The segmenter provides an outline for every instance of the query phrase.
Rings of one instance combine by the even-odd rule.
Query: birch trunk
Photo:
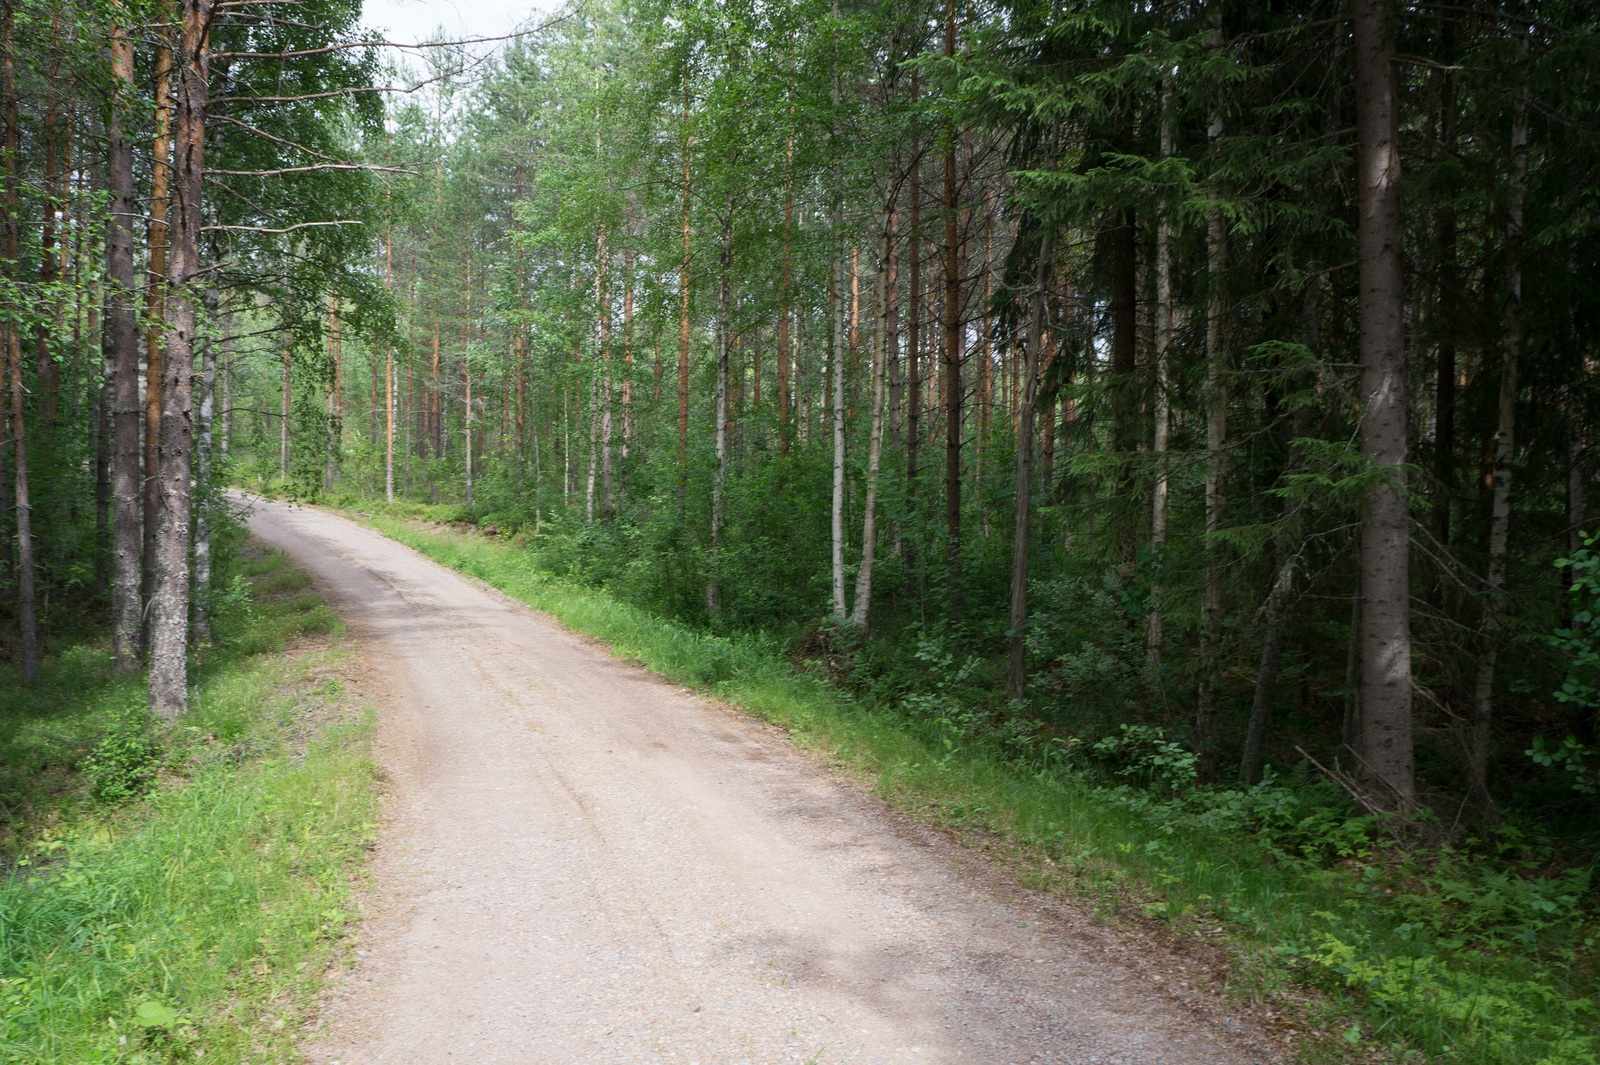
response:
[[[876,548],[876,508],[884,432],[886,367],[897,357],[898,339],[893,292],[898,282],[895,255],[896,215],[892,205],[886,217],[878,290],[881,319],[876,339],[872,384],[872,406],[863,523],[862,556],[855,586],[855,599],[850,619],[851,626],[864,631],[868,626]]]
[[[728,418],[731,270],[732,248],[732,211],[724,217],[722,225],[716,337],[716,390],[715,461],[710,532],[711,572],[705,591],[705,601],[708,613],[714,618],[721,610],[720,567],[720,551],[725,505],[725,487],[728,441]]]

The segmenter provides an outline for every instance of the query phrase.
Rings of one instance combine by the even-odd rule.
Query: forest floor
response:
[[[352,968],[335,976],[307,1052],[314,1063],[391,1063],[822,1062],[1079,1062],[1243,1065],[1282,1057],[1282,1037],[1206,988],[1200,961],[1121,936],[1066,900],[1030,891],[938,830],[909,821],[769,724],[652,676],[539,614],[364,527],[322,511],[253,499],[252,532],[308,569],[361,644],[380,711],[378,755],[391,784]]]

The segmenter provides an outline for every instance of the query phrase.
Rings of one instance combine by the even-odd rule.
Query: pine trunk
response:
[[[161,502],[156,514],[156,566],[158,589],[151,601],[150,709],[167,722],[176,720],[187,707],[186,661],[190,589],[190,551],[192,428],[192,388],[196,318],[192,281],[199,271],[204,132],[209,64],[207,35],[212,15],[212,0],[183,0],[176,62],[171,243],[168,265],[169,309],[162,393],[159,477]]]

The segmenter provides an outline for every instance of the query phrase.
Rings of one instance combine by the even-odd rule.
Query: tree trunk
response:
[[[681,505],[687,487],[688,465],[690,338],[691,282],[691,192],[692,188],[690,120],[690,89],[688,71],[684,70],[682,91],[682,202],[681,213],[682,255],[679,273],[680,307],[678,365],[678,419],[679,499]]]
[[[387,503],[394,503],[394,467],[397,385],[394,361],[394,346],[392,342],[385,342],[384,349],[385,371],[385,499]],[[393,293],[392,228],[385,232],[385,293]]]
[[[909,215],[907,340],[908,374],[906,404],[907,431],[906,442],[906,483],[909,503],[915,507],[918,476],[918,451],[921,433],[922,390],[921,367],[922,334],[921,233],[921,180],[922,160],[919,134],[913,129],[910,153],[912,161],[909,174],[908,211]],[[911,98],[914,107],[919,95],[918,72],[913,70]]]
[[[628,458],[633,435],[632,392],[631,386],[634,362],[633,340],[634,278],[634,255],[631,243],[624,248],[622,257],[623,273],[623,291],[622,320],[624,353],[621,395],[622,419],[621,457],[625,463]],[[626,492],[626,480],[622,489]]]
[[[171,229],[171,251],[168,264],[169,311],[162,397],[156,551],[157,591],[151,601],[150,707],[153,713],[167,721],[177,720],[187,706],[186,658],[190,588],[189,553],[190,548],[193,349],[196,319],[192,280],[199,271],[204,130],[209,70],[208,34],[213,0],[182,0],[176,73]]]
[[[850,619],[851,626],[861,631],[867,628],[871,601],[876,542],[876,508],[884,430],[886,367],[897,357],[898,331],[894,321],[895,307],[893,292],[898,282],[895,252],[897,215],[891,203],[886,215],[878,289],[882,318],[877,334],[872,383],[872,407],[863,524],[862,555],[855,586],[855,599]]]
[[[1035,415],[1046,323],[1045,304],[1052,248],[1048,234],[1042,238],[1036,267],[1034,301],[1025,352],[1022,386],[1019,401],[1016,455],[1015,503],[1008,635],[1008,690],[1012,699],[1019,702],[1025,699],[1027,682],[1025,629],[1027,618],[1027,593],[1033,454],[1035,443]]]
[[[1222,527],[1227,488],[1226,449],[1227,389],[1226,312],[1224,276],[1226,257],[1226,235],[1219,184],[1213,182],[1207,232],[1207,271],[1210,289],[1207,313],[1205,406],[1207,429],[1205,496],[1204,584],[1201,615],[1201,680],[1196,732],[1199,778],[1205,782],[1215,780],[1217,771],[1222,662],[1224,564],[1218,535]],[[1211,25],[1207,48],[1214,55],[1222,50],[1222,13],[1220,0],[1212,0],[1208,12]],[[1208,122],[1207,138],[1214,155],[1224,127],[1220,112],[1213,111]]]
[[[37,682],[39,671],[34,552],[31,529],[31,508],[25,433],[23,359],[19,319],[13,318],[4,323],[4,339],[9,399],[17,553],[17,612],[20,634],[21,679],[25,685]],[[0,51],[0,71],[3,75],[5,161],[4,165],[5,193],[4,248],[0,250],[7,287],[15,291],[21,268],[21,238],[20,189],[17,167],[20,139],[17,93],[15,80],[14,15],[12,0],[5,0],[0,8],[5,23],[0,31],[4,46]]]
[[[1482,643],[1475,680],[1469,755],[1469,784],[1472,800],[1492,818],[1495,809],[1488,785],[1494,682],[1503,625],[1511,502],[1518,367],[1521,344],[1522,261],[1524,197],[1527,164],[1528,110],[1525,96],[1519,95],[1513,106],[1511,135],[1510,198],[1505,238],[1507,250],[1507,283],[1497,429],[1495,433],[1491,517],[1482,623]],[[1519,26],[1518,56],[1526,52],[1526,28]]]
[[[831,352],[832,374],[832,421],[833,453],[830,539],[832,588],[832,609],[834,620],[842,625],[847,619],[843,548],[844,530],[843,520],[846,448],[845,421],[845,344],[844,311],[842,296],[843,265],[835,247],[832,291],[829,299],[832,324]],[[840,208],[836,205],[834,216],[836,234],[840,224]]]
[[[1455,207],[1448,203],[1440,207],[1437,218],[1437,239],[1439,247],[1437,322],[1438,337],[1435,389],[1434,471],[1437,484],[1433,513],[1434,534],[1441,546],[1449,547],[1451,532],[1452,499],[1457,489],[1458,471],[1455,436],[1457,388],[1456,346],[1459,285],[1457,218]],[[1443,151],[1449,156],[1455,154],[1457,138],[1456,74],[1454,70],[1442,71],[1440,139]],[[1445,19],[1447,42],[1453,37],[1454,19]]]
[[[59,50],[52,49],[48,60],[44,136],[43,210],[41,219],[39,269],[40,312],[50,303],[62,304],[52,290],[61,272],[57,251],[57,219],[66,209],[61,153],[63,130],[55,87],[59,84],[61,60]],[[38,419],[46,429],[55,424],[60,388],[60,370],[52,351],[50,317],[47,313],[40,313],[35,327],[36,371],[34,390],[40,401],[36,406]],[[61,10],[56,8],[50,15],[50,39],[57,42],[63,41]]]
[[[962,416],[964,395],[962,379],[963,331],[958,220],[958,190],[956,156],[958,131],[951,121],[945,129],[944,174],[945,243],[944,251],[943,368],[946,446],[945,479],[946,574],[951,614],[958,617],[960,600]],[[956,0],[947,0],[943,51],[948,61],[956,55]]]
[[[1170,208],[1163,206],[1156,236],[1156,300],[1153,344],[1155,360],[1153,451],[1155,462],[1155,481],[1152,489],[1150,542],[1153,568],[1157,576],[1151,587],[1151,602],[1146,631],[1147,668],[1152,674],[1160,666],[1164,641],[1164,608],[1161,575],[1167,540],[1170,474],[1168,457],[1170,434],[1170,351],[1173,329],[1172,278],[1172,243],[1173,231]],[[1174,123],[1173,78],[1169,70],[1163,75],[1161,103],[1160,156],[1166,160],[1173,152]]]
[[[337,458],[340,445],[340,384],[341,340],[337,296],[330,292],[328,296],[328,351],[330,374],[326,420],[326,447],[324,477],[324,491],[332,494],[337,470]]]
[[[1240,780],[1247,785],[1255,785],[1261,778],[1262,756],[1285,636],[1285,628],[1304,549],[1303,542],[1296,544],[1293,552],[1286,551],[1287,537],[1279,535],[1279,563],[1263,609],[1264,620],[1261,653],[1240,768]],[[1308,349],[1315,351],[1319,348],[1320,281],[1314,275],[1307,286],[1302,305],[1302,340]],[[1311,432],[1311,410],[1301,406],[1292,419],[1290,456],[1278,484],[1287,484],[1303,465],[1303,453],[1292,443],[1305,437]],[[1291,532],[1295,531],[1296,519],[1304,505],[1303,500],[1295,500],[1280,523]]]
[[[790,415],[790,321],[792,290],[792,255],[794,188],[794,173],[793,169],[795,142],[792,134],[787,141],[786,158],[783,234],[780,267],[779,307],[776,326],[778,410],[778,442],[780,457],[788,454],[792,435]]]
[[[136,290],[133,244],[133,152],[121,126],[124,111],[132,105],[133,47],[125,29],[114,24],[110,33],[113,94],[106,111],[107,183],[111,201],[107,227],[106,305],[103,340],[104,358],[111,364],[113,553],[112,567],[113,673],[126,677],[138,671],[142,606],[142,494],[140,488],[140,433],[138,327],[134,306]]]
[[[1113,331],[1111,350],[1112,445],[1114,450],[1125,455],[1135,450],[1141,434],[1141,427],[1138,423],[1137,384],[1137,298],[1138,290],[1136,214],[1132,206],[1118,210],[1116,222],[1111,231],[1112,296],[1110,309]],[[1118,494],[1125,493],[1128,487],[1128,477],[1120,472],[1116,479]],[[1131,131],[1118,135],[1131,139]]]
[[[716,342],[717,353],[715,451],[715,464],[710,532],[711,574],[706,587],[705,600],[708,613],[714,618],[721,610],[720,567],[721,536],[724,519],[728,432],[728,414],[732,236],[732,208],[722,223]]]
[[[612,483],[612,395],[610,316],[611,312],[606,274],[609,253],[605,225],[601,222],[597,237],[596,288],[599,392],[600,400],[601,502],[603,513],[609,513],[614,507]]]
[[[164,370],[165,293],[170,239],[169,224],[172,153],[171,130],[173,105],[171,29],[161,29],[157,34],[155,135],[152,158],[151,209],[148,231],[147,307],[143,490],[143,598],[146,608],[142,619],[144,645],[148,648],[151,639],[149,607],[154,594],[157,523],[155,517],[159,502],[159,448]]]
[[[282,354],[280,432],[279,448],[280,476],[286,483],[289,476],[290,450],[291,382],[292,357],[292,334],[286,329]]]
[[[1282,561],[1278,568],[1264,608],[1263,636],[1250,718],[1246,733],[1240,771],[1241,782],[1253,786],[1261,780],[1262,754],[1285,636],[1289,605],[1292,600],[1299,558],[1298,553]]]
[[[195,637],[203,640],[211,637],[212,533],[213,487],[212,479],[213,433],[217,363],[215,328],[212,335],[203,342],[201,356],[200,392],[194,455],[195,475],[193,577],[191,620]],[[218,307],[215,287],[206,291],[207,316],[215,323],[220,321],[226,334],[228,321],[216,313]]]
[[[1353,19],[1355,64],[1359,222],[1358,241],[1362,421],[1360,432],[1361,453],[1385,479],[1371,490],[1363,507],[1361,539],[1362,609],[1361,757],[1366,775],[1384,794],[1381,799],[1406,814],[1415,803],[1411,692],[1409,604],[1409,535],[1404,462],[1407,457],[1404,363],[1402,182],[1394,40],[1394,0],[1356,0]]]

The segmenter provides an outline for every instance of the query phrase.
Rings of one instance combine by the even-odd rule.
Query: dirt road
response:
[[[257,501],[251,530],[308,569],[348,622],[374,677],[383,679],[380,755],[394,782],[355,971],[334,986],[308,1056],[322,1065],[672,1063],[982,1063],[1036,1062],[1245,1065],[1260,1056],[1164,994],[1107,948],[1110,938],[1057,922],[933,832],[911,826],[791,747],[781,734],[616,660],[543,618],[354,523],[319,512]]]

